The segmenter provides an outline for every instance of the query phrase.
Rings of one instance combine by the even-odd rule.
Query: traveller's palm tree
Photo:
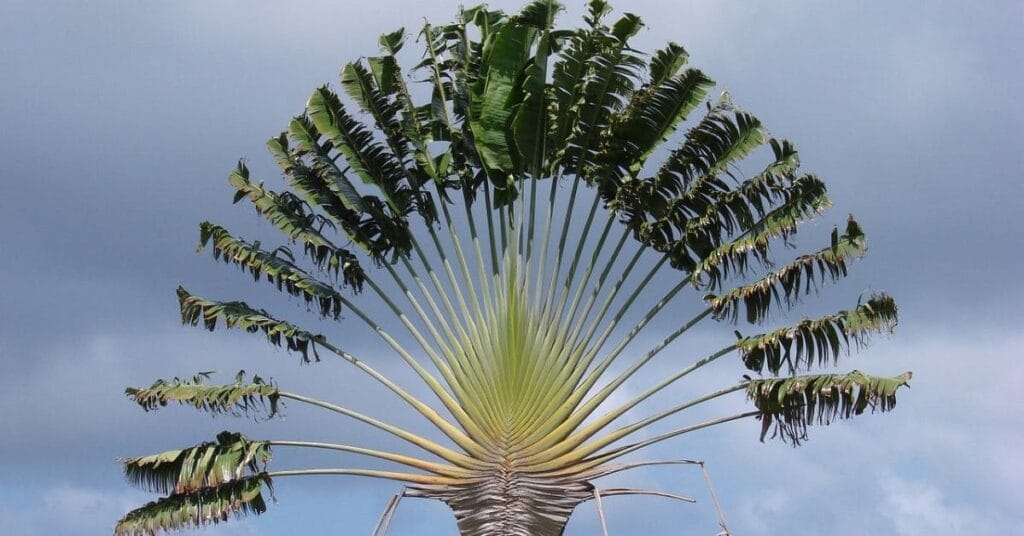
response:
[[[327,86],[314,90],[304,112],[267,143],[289,186],[277,193],[252,180],[244,162],[230,175],[236,202],[246,199],[303,253],[244,240],[212,222],[200,224],[200,246],[309,304],[322,318],[361,321],[420,377],[441,406],[422,400],[330,340],[241,301],[214,301],[178,288],[182,317],[186,324],[246,329],[299,354],[305,362],[336,356],[395,394],[448,439],[444,445],[359,412],[294,393],[256,376],[217,386],[204,374],[127,391],[146,410],[177,402],[215,413],[275,415],[282,401],[315,405],[378,428],[422,450],[423,458],[357,446],[295,441],[262,441],[227,432],[200,446],[123,460],[130,481],[166,496],[127,514],[115,527],[115,534],[144,534],[212,523],[265,509],[264,492],[277,477],[334,473],[388,479],[404,484],[403,495],[438,499],[451,506],[463,535],[559,535],[577,504],[601,497],[598,479],[648,462],[622,462],[624,456],[685,433],[737,419],[759,419],[761,435],[799,444],[808,426],[893,407],[895,393],[911,376],[875,377],[860,373],[808,374],[896,324],[896,308],[889,296],[873,295],[835,314],[756,334],[729,334],[721,348],[623,400],[609,398],[680,335],[706,320],[760,324],[821,286],[846,275],[848,264],[865,251],[865,235],[852,219],[821,249],[781,262],[774,250],[830,204],[821,180],[798,171],[798,154],[788,141],[771,138],[756,117],[736,109],[726,95],[708,100],[713,81],[687,64],[687,52],[673,43],[647,57],[628,46],[641,21],[629,13],[608,25],[606,2],[592,0],[582,30],[554,29],[557,3],[537,0],[512,17],[483,7],[462,10],[456,23],[423,29],[424,59],[413,69],[430,87],[429,100],[418,105],[396,58],[405,38],[401,31],[381,37],[382,55],[346,65],[340,79],[348,103]],[[735,355],[753,377],[737,372],[737,384],[706,387],[705,394],[631,421],[631,410],[696,370]],[[269,471],[271,449],[288,447],[331,449],[383,459],[405,468],[392,471],[355,468]],[[637,433],[690,407],[743,391],[752,409],[636,440]],[[673,307],[694,288],[705,305],[656,345],[636,351],[637,335],[662,311]],[[394,335],[356,303],[359,292],[379,299],[403,327]],[[759,158],[767,160],[747,175],[740,168]],[[645,493],[634,489],[610,489],[604,495]],[[391,507],[377,529],[385,532]]]

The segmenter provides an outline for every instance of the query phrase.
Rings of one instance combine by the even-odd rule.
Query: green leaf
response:
[[[513,114],[522,101],[521,79],[530,55],[531,48],[537,36],[537,27],[511,22],[502,25],[488,42],[483,52],[482,64],[486,69],[480,73],[481,78],[471,88],[470,126],[474,137],[476,151],[484,167],[489,169],[496,188],[506,190],[514,187],[508,180],[508,175],[519,174],[522,165],[515,157],[514,143],[511,129]],[[514,198],[514,194],[508,193],[509,199]]]
[[[635,94],[627,107],[613,117],[610,131],[603,143],[601,159],[607,159],[610,163],[606,167],[625,171],[632,175],[638,173],[647,159],[660,143],[666,141],[680,123],[703,101],[714,82],[699,70],[689,69],[683,73],[643,89]]]
[[[898,311],[894,300],[886,295],[875,295],[853,309],[816,319],[803,319],[796,325],[749,337],[741,338],[737,343],[743,362],[748,369],[760,373],[766,369],[772,374],[778,374],[784,369],[792,375],[802,368],[809,369],[815,364],[821,366],[836,362],[842,350],[850,351],[851,341],[854,346],[860,347],[866,345],[872,333],[891,333],[898,321]]]
[[[277,387],[255,375],[250,382],[246,382],[243,370],[237,375],[234,383],[225,385],[213,385],[206,382],[212,372],[200,373],[187,379],[158,380],[148,387],[142,388],[127,388],[125,394],[147,411],[154,410],[173,402],[192,406],[197,409],[215,414],[228,414],[238,416],[266,411],[269,418],[277,415],[279,404],[279,392]]]
[[[732,275],[742,276],[746,274],[752,258],[758,260],[763,267],[771,264],[768,258],[769,242],[780,238],[785,241],[794,234],[799,224],[817,215],[830,205],[823,182],[812,176],[806,175],[800,177],[784,190],[786,201],[769,212],[738,237],[701,255],[691,270],[691,279],[695,287],[701,287],[714,290],[720,288],[726,279]],[[688,255],[683,262],[692,262]]]
[[[556,146],[561,148],[560,161],[564,173],[583,174],[595,156],[594,146],[602,133],[609,126],[612,116],[629,102],[641,81],[641,75],[646,66],[643,58],[628,46],[628,39],[640,26],[639,18],[628,14],[615,24],[618,34],[602,26],[594,27],[585,44],[586,57],[580,59],[587,64],[581,89],[569,103],[570,111],[566,125],[557,127],[568,135],[565,140],[555,140]]]
[[[674,150],[651,179],[647,188],[661,193],[663,197],[693,197],[715,189],[728,190],[728,185],[717,178],[718,174],[735,162],[747,156],[765,141],[764,131],[759,120],[748,113],[733,111],[728,101],[718,104],[693,127],[686,134],[683,144]]]
[[[265,472],[255,475],[210,488],[204,488],[193,492],[174,494],[150,503],[127,514],[115,525],[114,532],[115,536],[149,536],[161,531],[168,531],[202,527],[227,521],[231,517],[243,517],[249,514],[263,514],[266,510],[266,502],[263,496],[264,485],[272,493],[272,480]]]
[[[630,38],[636,35],[643,26],[642,20],[634,14],[630,13],[626,13],[612,26],[612,33],[619,41],[626,42]]]
[[[333,195],[332,199],[337,199],[343,206],[345,210],[356,214],[369,212],[369,207],[355,187],[335,164],[329,153],[329,147],[322,146],[319,142],[321,135],[308,117],[300,116],[293,119],[289,125],[288,133],[297,143],[296,155],[288,151],[287,138],[279,137],[269,143],[268,147],[282,169],[287,174],[291,173],[295,179],[321,180],[323,186],[317,185],[309,187],[305,181],[301,184],[309,190],[324,195],[325,190]],[[314,163],[307,176],[298,176],[294,172],[306,167],[296,156],[310,158]],[[345,214],[342,219],[349,220],[352,216]],[[313,170],[321,171],[316,175],[311,174]],[[316,204],[325,205],[322,200]]]
[[[846,232],[840,237],[837,229],[833,232],[831,245],[814,253],[803,255],[752,283],[740,286],[720,296],[709,294],[706,299],[713,309],[715,318],[737,320],[741,305],[746,313],[746,320],[751,323],[759,323],[764,320],[773,304],[790,307],[803,295],[817,291],[826,280],[835,281],[846,276],[849,262],[863,255],[866,250],[866,240],[860,227],[851,217],[847,224]]]
[[[720,175],[732,163],[747,156],[764,141],[763,129],[756,118],[742,112],[730,113],[728,103],[721,103],[687,133],[683,146],[673,152],[652,178],[640,180],[615,181],[615,174],[608,174],[600,184],[601,194],[612,210],[621,214],[639,241],[669,255],[673,268],[690,271],[706,256],[724,243],[732,230],[719,219],[709,220],[702,227],[694,222],[716,207],[716,202],[733,189]]]
[[[394,212],[393,217],[401,218],[414,209],[413,194],[409,184],[404,181],[405,173],[396,157],[375,141],[372,132],[349,115],[340,99],[326,85],[313,92],[307,103],[307,113],[319,132],[333,143],[335,149],[339,151],[356,175],[366,184],[378,186],[388,205]]]
[[[527,25],[543,30],[550,28],[558,12],[562,11],[565,7],[560,3],[553,0],[533,0],[521,9],[520,13],[514,19],[515,23]]]
[[[182,323],[197,327],[201,322],[205,328],[211,331],[215,330],[218,322],[222,322],[226,327],[243,329],[251,333],[262,332],[272,345],[281,346],[284,341],[288,350],[301,353],[303,362],[310,362],[310,349],[314,360],[319,360],[316,350],[316,344],[323,339],[321,335],[315,335],[272,317],[265,310],[253,308],[241,301],[223,302],[211,301],[191,294],[182,287],[178,287],[177,293],[181,311]]]
[[[867,410],[885,412],[895,407],[897,388],[909,385],[912,373],[908,372],[896,377],[875,377],[855,371],[844,375],[813,375],[750,381],[747,387],[747,395],[760,412],[759,418],[762,424],[761,441],[772,431],[772,438],[778,438],[795,446],[807,439],[807,427],[811,425],[827,425],[835,421],[862,414]]]
[[[796,185],[794,174],[799,165],[794,153],[779,155],[763,172],[729,189],[721,189],[713,188],[703,192],[686,193],[686,210],[693,215],[685,223],[685,233],[711,232],[730,237],[739,231],[745,232],[750,229],[774,207],[785,202],[795,195],[805,195],[804,191]]]
[[[211,243],[214,257],[248,270],[257,281],[263,275],[279,289],[291,295],[303,298],[307,304],[316,302],[322,317],[330,316],[336,319],[341,315],[343,297],[329,285],[309,275],[294,265],[290,253],[281,249],[271,253],[259,248],[259,243],[251,244],[230,234],[225,228],[204,221],[200,226],[200,240],[199,251]],[[344,282],[357,290],[361,290],[365,277],[357,262],[343,268]]]
[[[291,121],[288,132],[297,143],[294,151],[287,150],[287,139],[283,135],[269,142],[268,146],[285,175],[299,192],[311,203],[320,207],[339,225],[348,238],[368,251],[375,262],[381,262],[392,252],[407,252],[411,247],[408,225],[404,218],[396,218],[378,197],[371,195],[361,195],[330,155],[330,141],[319,143],[321,135],[307,117],[300,116]],[[424,192],[420,191],[418,205],[429,222],[435,218],[433,208]]]
[[[268,141],[267,146],[292,188],[311,205],[319,208],[355,243],[369,252],[375,261],[379,261],[391,247],[382,234],[376,218],[370,214],[370,203],[363,199],[328,155],[329,150],[316,142],[319,135],[306,117],[298,117],[293,120],[289,128],[297,144],[293,150],[290,146],[287,132]]]
[[[612,9],[609,3],[603,0],[590,0],[587,5],[587,12],[584,16],[585,22],[592,28],[597,26],[603,17],[609,13]]]
[[[679,70],[688,60],[688,54],[683,47],[671,41],[664,49],[660,49],[652,56],[649,67],[651,85],[658,85],[675,76]]]
[[[538,18],[535,25],[543,31],[538,40],[534,57],[526,66],[520,91],[522,98],[514,113],[511,127],[519,160],[524,170],[536,176],[540,176],[544,165],[545,141],[548,101],[546,90],[547,69],[551,47],[550,29],[555,13],[562,7],[552,2],[536,2],[524,10],[524,15],[533,6],[537,6],[537,12],[530,15]]]
[[[153,455],[121,459],[126,477],[132,484],[145,490],[165,494],[191,493],[204,488],[216,487],[265,471],[267,462],[271,459],[271,448],[267,442],[250,440],[241,434],[224,431],[217,435],[216,441],[207,442],[188,448],[168,451]]]
[[[229,177],[229,183],[237,189],[236,197],[249,198],[255,209],[290,239],[303,244],[306,254],[317,264],[318,268],[338,274],[357,260],[349,251],[336,247],[315,227],[319,224],[320,228],[331,225],[328,220],[320,218],[309,212],[305,203],[288,192],[279,194],[266,189],[260,184],[253,184],[249,179],[248,169],[242,163]]]
[[[725,104],[717,108],[688,133],[683,146],[671,156],[659,171],[656,177],[662,187],[666,187],[665,181],[682,184],[690,196],[703,191],[704,185],[725,190],[723,183],[714,179],[732,164],[744,158],[765,142],[765,133],[760,121],[750,114],[740,111],[731,112],[731,105]]]
[[[360,62],[348,63],[342,71],[341,82],[343,89],[360,105],[362,109],[373,117],[377,129],[384,134],[389,148],[404,168],[407,164],[411,142],[406,137],[399,119],[399,106],[393,99],[397,83],[394,79],[397,64],[388,70],[384,65],[393,63],[393,58],[381,58],[382,70],[380,79],[376,79]]]
[[[392,55],[397,54],[401,49],[405,40],[405,30],[404,27],[389,33],[381,35],[379,39],[379,44],[382,50]]]
[[[549,122],[549,133],[547,144],[552,155],[559,155],[565,150],[567,142],[580,108],[582,95],[587,73],[591,67],[589,60],[600,43],[599,34],[593,31],[576,30],[567,40],[567,44],[559,52],[559,61],[554,65],[550,92],[553,96],[554,106]]]

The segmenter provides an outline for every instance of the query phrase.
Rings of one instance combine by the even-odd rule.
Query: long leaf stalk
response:
[[[383,479],[413,484],[428,485],[454,485],[464,481],[460,479],[436,476],[421,475],[417,474],[363,469],[326,468],[322,469],[284,470],[268,472],[268,476],[274,478],[297,476],[316,476],[320,475],[341,476],[354,476]]]
[[[473,472],[447,465],[430,462],[415,457],[348,445],[321,442],[286,440],[267,440],[266,444],[272,447],[290,447],[320,449],[368,456],[404,465],[440,476],[455,478],[469,478],[473,476]]]
[[[467,468],[480,468],[485,467],[486,463],[481,463],[479,459],[461,454],[429,440],[390,424],[343,407],[299,394],[282,391],[279,397],[301,402],[328,410],[359,421],[389,433],[429,452],[453,464]]]

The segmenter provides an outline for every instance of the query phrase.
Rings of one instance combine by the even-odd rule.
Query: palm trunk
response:
[[[470,485],[444,488],[418,488],[410,491],[408,495],[435,498],[443,501],[451,507],[455,515],[461,536],[561,536],[571,514],[577,505],[593,497],[593,486],[588,482],[583,481],[542,478],[512,471],[498,471],[486,479]]]

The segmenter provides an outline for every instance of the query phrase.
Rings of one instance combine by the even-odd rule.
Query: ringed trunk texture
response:
[[[410,490],[409,495],[433,498],[445,502],[453,510],[461,536],[561,536],[575,507],[585,501],[593,498],[593,485],[585,481],[544,478],[512,471],[499,471],[487,478],[471,485],[450,487],[446,489],[438,488]]]

